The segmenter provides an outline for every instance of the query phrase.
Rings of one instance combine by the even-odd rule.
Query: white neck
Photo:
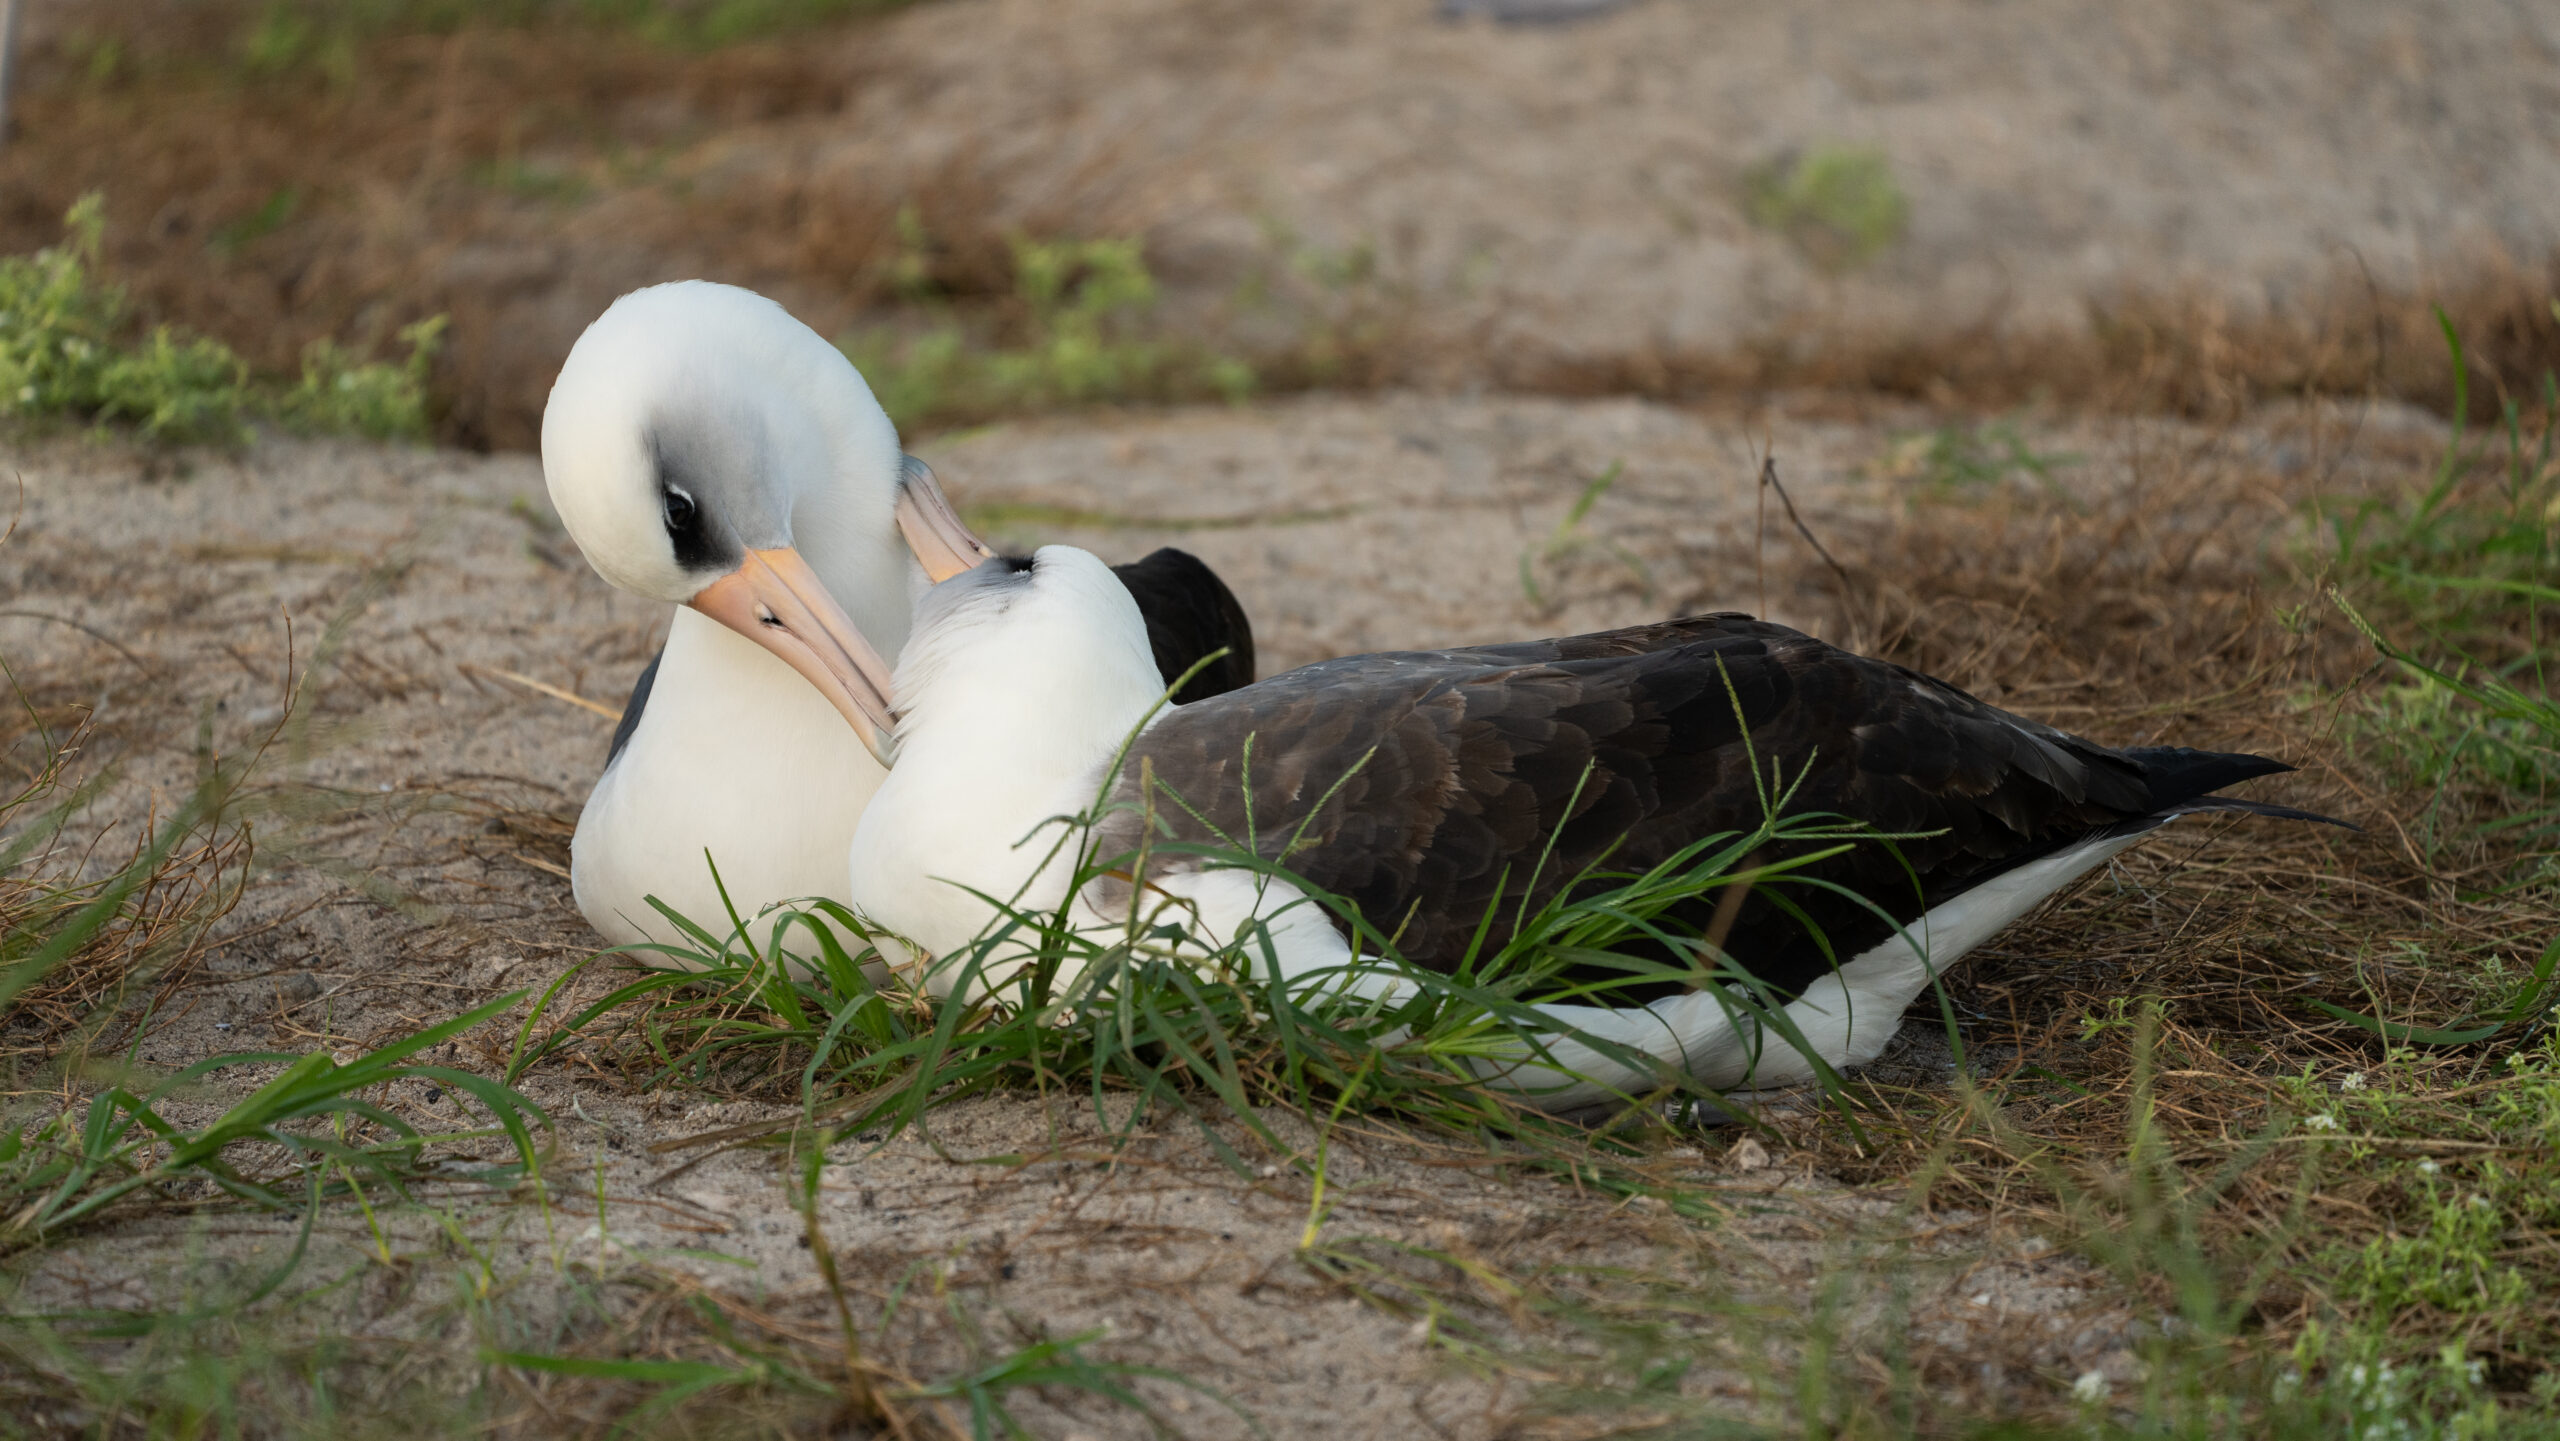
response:
[[[1021,843],[1052,817],[1081,813],[1094,802],[1104,768],[1156,703],[1162,690],[1134,603],[1106,568],[1085,556],[1081,573],[1059,576],[1037,596],[975,574],[946,582],[897,669],[898,759],[861,821],[852,852],[855,904],[876,920],[939,955],[975,936],[996,912],[968,890],[1045,909],[1062,900],[1066,868],[1041,869],[1059,834],[1053,828]]]
[[[894,510],[900,459],[896,435],[854,368],[834,348],[801,326],[792,343],[770,356],[770,404],[797,408],[805,424],[775,428],[804,437],[815,453],[800,457],[788,470],[798,481],[789,516],[794,545],[874,647],[894,663],[911,628],[913,599],[927,581],[899,535]]]

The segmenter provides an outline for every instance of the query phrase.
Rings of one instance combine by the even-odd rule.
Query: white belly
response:
[[[1550,1111],[1574,1111],[1656,1091],[1662,1076],[1584,1043],[1583,1036],[1625,1049],[1718,1090],[1798,1084],[1818,1074],[1810,1054],[1837,1069],[1864,1064],[1882,1051],[1908,1006],[1949,966],[2071,882],[2141,840],[2146,830],[2095,839],[2014,869],[1936,906],[1900,934],[1850,959],[1783,1008],[1802,1048],[1714,990],[1692,991],[1639,1006],[1543,1005],[1536,1008],[1557,1027],[1536,1047],[1517,1036],[1471,1047],[1464,1061],[1486,1082]],[[1073,813],[1091,802],[1089,780],[1034,803],[931,797],[904,764],[852,854],[856,888],[870,917],[923,947],[927,988],[938,997],[1000,993],[1030,957],[1037,926],[1019,924],[1009,941],[982,955],[971,955],[971,938],[991,934],[1004,901],[1028,917],[1060,907],[1073,854],[1041,864],[1058,832],[1036,829],[1023,818]],[[1203,953],[1229,941],[1257,918],[1268,926],[1280,980],[1304,994],[1332,990],[1391,1005],[1411,998],[1416,984],[1403,973],[1358,963],[1321,910],[1286,883],[1262,881],[1247,871],[1174,871],[1152,876],[1137,929],[1169,923]],[[1103,944],[1129,933],[1132,917],[1100,913],[1088,893],[1076,899],[1067,922]],[[1072,963],[1056,974],[1061,989],[1075,983]]]
[[[628,743],[590,794],[572,843],[572,887],[581,914],[612,943],[683,942],[682,934],[647,902],[656,897],[717,936],[731,926],[705,851],[739,916],[750,919],[770,905],[809,897],[848,898],[847,850],[864,808],[886,775],[846,722],[814,687],[766,651],[690,610],[678,609],[648,704]],[[760,946],[770,927],[758,926],[754,933]]]

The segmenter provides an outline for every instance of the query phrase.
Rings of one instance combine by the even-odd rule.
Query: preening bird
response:
[[[1937,680],[1744,615],[1716,614],[1566,639],[1332,659],[1148,718],[1163,686],[1129,595],[1089,553],[1050,545],[1028,560],[988,561],[924,596],[894,678],[898,762],[863,816],[850,853],[854,906],[932,958],[962,955],[1008,903],[1030,912],[1062,907],[1075,857],[1043,823],[1107,803],[1092,851],[1104,859],[1132,852],[1147,814],[1174,840],[1241,837],[1312,885],[1347,898],[1419,968],[1449,972],[1483,917],[1537,906],[1596,862],[1639,873],[1701,838],[1758,826],[1766,775],[1786,775],[1795,811],[1836,814],[1909,839],[1859,845],[1808,869],[1876,907],[1812,886],[1787,889],[1803,920],[1756,891],[1717,929],[1714,894],[1670,918],[1692,938],[1721,934],[1721,950],[1783,1004],[1812,1051],[1834,1067],[1871,1061],[1932,976],[2092,868],[2188,814],[2234,812],[2305,821],[2328,818],[2214,792],[2288,766],[2262,757],[2162,747],[2111,749],[1997,709]],[[1629,1047],[1716,1088],[1794,1084],[1816,1074],[1805,1054],[1770,1036],[1714,987],[1659,986],[1612,1005],[1548,1004],[1557,1028]],[[1210,946],[1263,923],[1284,978],[1336,972],[1354,961],[1344,927],[1290,885],[1186,855],[1159,855],[1138,880]],[[1658,1078],[1567,1036],[1550,1054],[1487,1063],[1486,1078],[1561,1111],[1652,1088]],[[1126,924],[1130,887],[1106,882],[1074,898],[1071,921],[1108,935]],[[993,987],[1021,962],[1018,949],[982,973]],[[1147,805],[1142,776],[1178,798]],[[1394,997],[1400,983],[1371,980],[1366,993]]]
[[[541,450],[551,501],[587,560],[609,584],[677,607],[663,648],[638,678],[572,842],[572,885],[580,912],[613,943],[679,939],[646,900],[653,895],[717,934],[728,922],[705,852],[743,917],[790,898],[846,896],[845,858],[857,819],[883,777],[891,723],[884,698],[917,593],[991,554],[961,523],[922,464],[902,454],[894,428],[860,375],[836,348],[765,297],[733,287],[688,280],[624,295],[581,335],[546,403]],[[1184,700],[1252,679],[1250,624],[1226,587],[1198,560],[1169,548],[1119,570],[1121,595],[1142,613],[1169,681],[1212,650],[1229,654],[1195,678]]]

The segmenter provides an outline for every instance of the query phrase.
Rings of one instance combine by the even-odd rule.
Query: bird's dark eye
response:
[[[682,536],[692,529],[696,516],[696,507],[691,497],[681,490],[670,488],[665,491],[664,510],[666,529],[673,535]]]

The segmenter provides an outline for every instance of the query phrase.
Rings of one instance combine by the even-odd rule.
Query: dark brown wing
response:
[[[652,692],[656,673],[665,653],[663,644],[638,677],[611,737],[607,762],[608,769],[626,746],[637,727]]]
[[[1144,616],[1155,661],[1166,685],[1172,685],[1205,656],[1222,649],[1228,652],[1191,678],[1173,699],[1186,704],[1253,684],[1256,663],[1250,622],[1232,593],[1206,564],[1184,551],[1162,547],[1138,562],[1112,567]]]
[[[1560,640],[1446,651],[1389,653],[1324,662],[1170,712],[1141,737],[1120,793],[1132,800],[1139,759],[1220,830],[1244,838],[1247,737],[1256,849],[1273,858],[1337,780],[1359,768],[1318,811],[1286,865],[1317,885],[1352,898],[1420,964],[1454,966],[1489,904],[1511,911],[1551,835],[1555,847],[1529,899],[1533,906],[1605,854],[1613,871],[1648,867],[1705,835],[1752,829],[1762,816],[1752,764],[1802,779],[1793,810],[1845,814],[1887,832],[1941,832],[1899,844],[1910,871],[1881,844],[1863,844],[1817,870],[1905,920],[1982,879],[2131,817],[2146,816],[2232,780],[2285,767],[2260,758],[2111,750],[1996,709],[1938,681],[1739,614],[1719,614]],[[1789,995],[1831,965],[1800,923],[1756,896],[1738,914],[1727,950]],[[1801,885],[1788,890],[1843,959],[1887,938],[1892,927],[1852,901]],[[1199,822],[1161,805],[1157,811],[1183,839],[1209,839]]]

